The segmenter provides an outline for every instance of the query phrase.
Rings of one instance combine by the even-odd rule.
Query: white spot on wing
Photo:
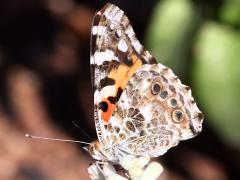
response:
[[[130,101],[129,96],[128,97],[125,90],[121,95],[119,101],[118,102],[118,106],[119,106],[123,109],[127,109],[131,108],[130,102],[128,101]]]
[[[110,17],[111,19],[112,16],[113,15],[109,13],[112,11],[113,6],[111,4],[106,10],[105,8],[104,14],[108,19]]]
[[[127,52],[128,48],[128,46],[125,40],[121,39],[118,44],[118,49],[123,52]]]
[[[143,47],[138,40],[134,38],[132,41],[133,46],[138,53],[140,54],[143,48]]]
[[[113,23],[110,24],[110,29],[114,30],[113,29],[115,28],[115,24]]]
[[[118,29],[117,32],[117,34],[120,38],[122,34],[121,30]]]
[[[119,22],[120,22],[123,16],[124,12],[122,10],[118,11],[118,12],[114,18],[114,21]]]
[[[159,72],[160,73],[167,68],[167,67],[159,63],[158,62]]]
[[[112,20],[113,16],[116,14],[117,8],[114,6],[113,5],[109,6],[105,11],[104,14],[108,20],[109,19]]]
[[[92,34],[95,35],[100,35],[106,32],[106,27],[102,26],[93,26],[92,29]]]
[[[152,107],[150,105],[146,105],[142,107],[144,108],[141,110],[141,112],[145,119],[150,119],[152,112]]]
[[[114,96],[115,94],[115,90],[116,92],[115,87],[114,85],[110,86],[111,85],[104,87],[100,92],[101,99],[102,98],[108,98],[110,96]]]
[[[100,93],[97,89],[94,93],[94,104],[97,105],[100,101],[101,103],[101,98]]]
[[[130,24],[126,30],[126,33],[131,40],[132,38],[135,34],[132,27],[131,28]]]
[[[107,19],[113,22],[120,22],[124,14],[124,12],[117,7],[115,6],[111,6],[105,10],[105,13],[104,13]]]
[[[144,59],[146,59],[148,61],[152,58],[151,54],[147,51],[144,51],[143,55]]]
[[[94,59],[92,55],[90,58],[90,64],[94,64]]]
[[[113,51],[108,49],[106,51],[100,52],[95,52],[94,55],[94,60],[96,64],[96,65],[100,65],[103,64],[104,61],[109,61],[109,62],[113,60],[117,60],[119,59],[115,56]]]
[[[108,98],[110,96],[114,96],[115,94],[115,87],[114,85],[110,86],[111,85],[107,86],[102,89],[100,90],[102,91],[96,90],[94,93],[94,103],[95,105],[102,101],[103,98]]]
[[[143,48],[143,47],[137,39],[136,40],[135,34],[131,25],[130,24],[126,30],[126,33],[130,39],[131,42],[136,51],[140,54]]]

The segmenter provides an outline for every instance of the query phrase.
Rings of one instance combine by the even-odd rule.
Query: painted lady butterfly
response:
[[[91,62],[92,81],[94,96],[94,115],[98,141],[92,143],[86,148],[94,159],[103,162],[109,162],[113,164],[119,164],[120,158],[129,155],[136,157],[157,157],[163,154],[170,148],[177,145],[179,141],[188,139],[193,137],[200,133],[202,128],[203,115],[198,108],[191,94],[190,88],[182,84],[176,75],[169,68],[157,63],[154,57],[147,51],[144,48],[137,39],[129,20],[122,10],[112,4],[106,4],[104,8],[96,13],[93,22],[91,34]]]

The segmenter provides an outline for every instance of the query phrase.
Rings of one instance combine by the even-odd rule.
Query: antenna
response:
[[[84,129],[80,127],[76,122],[77,121],[72,121],[72,124],[79,129],[82,133],[84,135],[89,139],[87,140],[91,140],[90,136],[85,132],[87,131],[82,130]]]
[[[91,145],[93,144],[81,141],[67,139],[63,139],[53,138],[44,137],[31,135],[29,134],[25,134],[25,137],[33,139],[39,139],[46,140],[55,141],[68,142],[77,143],[89,145]]]

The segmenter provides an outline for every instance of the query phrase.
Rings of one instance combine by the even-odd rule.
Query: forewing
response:
[[[133,65],[139,61],[141,61],[141,64],[150,63],[156,63],[155,59],[152,57],[148,51],[146,51],[137,39],[132,27],[127,17],[122,10],[115,6],[111,4],[107,4],[103,9],[99,11],[95,14],[92,26],[91,37],[91,66],[93,73],[93,78],[95,82],[93,82],[94,87],[94,91],[97,89],[101,90],[103,87],[109,83],[107,80],[103,81],[104,78],[107,78],[110,73],[113,69],[118,69],[119,65],[126,66],[126,73],[130,69],[133,71],[137,69],[131,69]],[[101,73],[95,71],[97,68]],[[123,80],[122,78],[118,81]]]
[[[149,64],[156,63],[155,59],[143,47],[137,39],[132,27],[127,17],[124,12],[114,5],[108,3],[104,8],[96,13],[94,17],[91,34],[91,62],[92,82],[94,95],[95,118],[98,137],[103,133],[104,125],[108,124],[120,96],[124,90],[128,81],[139,68],[144,64]],[[101,138],[99,138],[101,144]]]

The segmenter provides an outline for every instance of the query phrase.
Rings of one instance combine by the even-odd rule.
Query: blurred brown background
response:
[[[161,179],[214,179],[240,179],[240,169],[240,97],[239,93],[240,87],[240,65],[239,61],[240,55],[240,0],[214,0],[210,1],[198,0],[130,0],[107,1],[95,0],[1,0],[0,5],[0,148],[0,179],[7,180],[18,179],[22,180],[79,179],[88,179],[87,166],[93,161],[89,155],[83,151],[79,144],[26,139],[24,135],[28,133],[48,137],[81,140],[89,142],[96,138],[93,116],[93,97],[91,93],[89,62],[89,46],[91,22],[95,11],[101,9],[106,2],[111,2],[117,5],[126,12],[140,41],[157,57],[158,61],[172,68],[184,83],[193,87],[193,93],[206,116],[203,131],[199,136],[191,140],[184,142],[172,149],[165,155],[156,160],[161,161],[165,169]]]

